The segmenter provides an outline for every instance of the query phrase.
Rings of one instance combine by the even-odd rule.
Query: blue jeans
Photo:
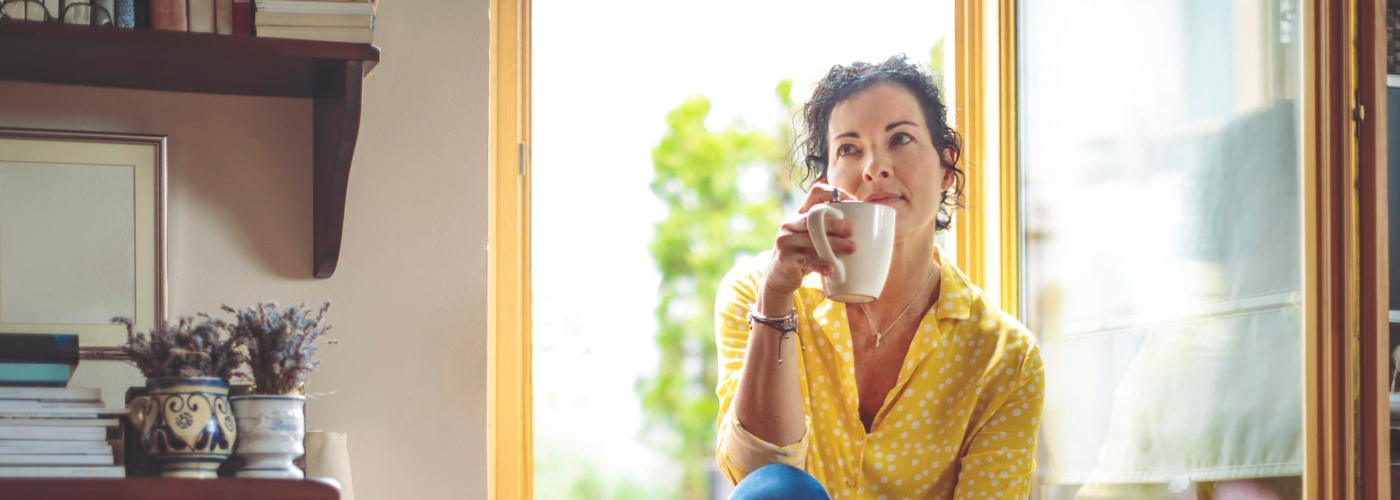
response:
[[[728,500],[830,500],[830,496],[822,485],[812,476],[800,469],[788,465],[774,464],[758,469],[739,482]]]

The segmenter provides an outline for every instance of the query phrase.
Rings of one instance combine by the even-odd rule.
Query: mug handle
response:
[[[150,401],[149,397],[145,396],[141,396],[133,399],[127,406],[128,412],[128,417],[136,429],[142,429],[145,417],[144,414],[146,407]]]
[[[838,282],[844,281],[844,264],[836,256],[831,247],[826,230],[825,218],[826,212],[831,212],[840,219],[844,219],[844,213],[832,204],[819,204],[809,209],[807,221],[810,237],[821,260],[832,265],[833,271],[832,279]]]

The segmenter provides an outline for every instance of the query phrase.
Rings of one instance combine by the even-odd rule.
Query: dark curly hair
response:
[[[879,83],[888,82],[901,85],[918,100],[942,166],[953,170],[955,179],[953,188],[943,193],[935,230],[944,231],[950,228],[953,212],[963,206],[963,191],[967,174],[957,165],[961,157],[962,137],[950,127],[947,118],[947,106],[942,99],[942,93],[931,75],[923,71],[900,53],[879,64],[856,62],[847,66],[837,65],[817,84],[812,97],[804,106],[802,113],[803,133],[797,138],[796,151],[803,185],[826,177],[829,162],[827,135],[832,112],[836,105],[858,92]],[[952,152],[951,158],[944,154],[950,148]]]

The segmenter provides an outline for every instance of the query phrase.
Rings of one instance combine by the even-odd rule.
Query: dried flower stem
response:
[[[260,394],[289,394],[303,389],[308,375],[319,369],[320,361],[315,359],[319,343],[335,345],[338,341],[331,339],[321,341],[322,337],[334,326],[325,319],[331,305],[328,301],[318,310],[308,309],[306,302],[281,310],[275,302],[262,302],[251,308],[238,310],[225,305],[221,309],[234,315],[236,320],[231,323],[218,322],[219,327],[229,330],[231,336],[247,347],[249,364],[255,386],[254,391]]]

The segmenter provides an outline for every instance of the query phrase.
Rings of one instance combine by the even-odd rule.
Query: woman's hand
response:
[[[808,230],[808,212],[814,205],[832,202],[835,187],[820,183],[813,186],[796,216],[783,224],[776,238],[772,260],[765,274],[763,293],[766,298],[790,298],[801,285],[802,280],[809,272],[820,272],[827,274],[833,271],[831,264],[823,262],[818,255]],[[856,251],[855,243],[848,238],[854,234],[852,224],[827,213],[826,229],[833,251],[838,254],[851,254]],[[769,304],[762,313],[776,312],[768,309],[783,309],[780,315],[786,315],[791,300],[783,301],[781,305],[761,299],[762,303]],[[848,193],[842,192],[842,199],[854,199]]]

